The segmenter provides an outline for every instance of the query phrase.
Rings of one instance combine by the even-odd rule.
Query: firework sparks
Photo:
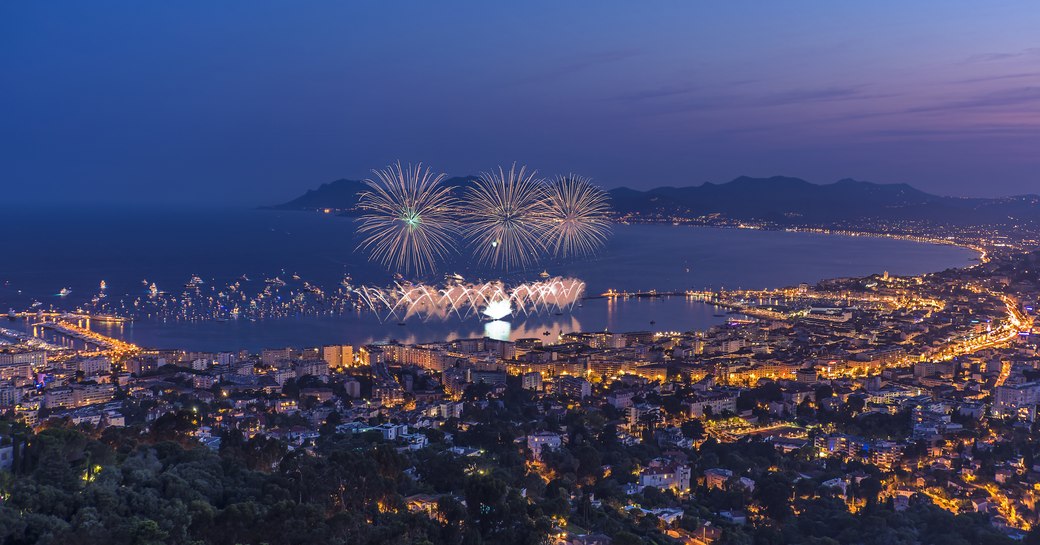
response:
[[[376,180],[366,180],[369,189],[360,195],[359,208],[365,212],[361,217],[358,231],[364,238],[358,248],[369,252],[370,258],[386,267],[409,273],[421,274],[436,270],[437,263],[452,252],[458,232],[454,209],[455,201],[451,194],[451,188],[442,184],[445,174],[434,174],[429,168],[423,169],[421,164],[404,168],[399,162],[381,170],[373,170]]]
[[[426,319],[444,319],[454,316],[462,319],[483,314],[496,320],[513,313],[525,314],[571,309],[584,295],[585,283],[575,278],[554,277],[546,280],[521,284],[510,287],[499,281],[480,283],[453,283],[443,286],[407,283],[399,283],[389,288],[360,287],[356,291],[358,298],[383,319],[394,317],[403,319],[416,316]]]
[[[545,189],[544,212],[547,226],[545,240],[546,249],[558,257],[586,256],[592,254],[605,243],[610,234],[609,205],[607,194],[587,178],[571,174],[567,176],[560,176]]]
[[[490,266],[503,269],[525,268],[536,260],[544,249],[542,239],[545,229],[543,182],[537,178],[537,171],[529,171],[523,166],[518,167],[515,163],[507,172],[500,166],[497,172],[483,173],[474,185],[466,192],[464,225],[467,235],[479,261]]]

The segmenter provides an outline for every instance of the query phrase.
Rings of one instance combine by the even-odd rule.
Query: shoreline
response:
[[[731,223],[700,223],[693,220],[668,220],[626,219],[614,217],[610,221],[616,225],[664,225],[732,229],[803,233],[856,237],[870,237],[942,245],[951,245],[971,250],[977,253],[980,262],[984,263],[988,261],[990,252],[985,246],[967,241],[956,240],[938,235],[895,233],[889,233],[855,229],[802,226],[792,226],[788,227],[758,223],[754,221]],[[355,219],[359,216],[334,209],[315,209],[281,208],[277,206],[260,206],[254,210],[274,212],[299,212],[320,215],[333,215],[337,217]],[[1008,248],[1018,251],[1027,251],[1023,248],[1008,245]]]
[[[676,225],[671,222],[617,222],[617,226],[626,225],[665,225],[699,227],[714,229],[740,229],[746,231],[754,230],[793,233],[803,233],[811,235],[827,235],[874,238],[959,247],[969,250],[975,254],[974,259],[988,258],[982,248],[972,246],[941,238],[880,233],[857,232],[845,230],[808,228],[771,228],[759,226],[711,225],[690,224],[686,223]],[[168,326],[182,327],[200,324],[200,330],[208,331],[202,336],[212,336],[220,331],[202,324],[214,325],[224,320],[212,319],[182,319],[162,320],[134,316],[142,323],[150,323],[159,328]],[[264,322],[268,327],[277,328],[279,323],[297,323],[316,319],[320,322],[324,318],[336,321],[343,315],[352,316],[354,312],[330,314],[322,311],[321,313],[304,313],[291,316],[283,316],[258,319],[257,323]],[[780,290],[800,283],[792,279],[790,274],[785,278],[777,278],[775,282],[764,283],[761,289]],[[839,274],[833,275],[826,271],[821,271],[819,278],[811,278],[807,281],[803,277],[801,282],[814,282],[837,278],[858,277],[870,274],[856,272],[846,275]],[[933,271],[922,271],[912,276],[927,274],[948,269],[968,269],[980,263],[973,263],[966,257],[962,264],[944,268],[940,267]],[[685,298],[689,296],[690,286],[685,289],[663,289],[658,285],[658,299],[663,299],[666,292]],[[598,289],[594,292],[587,292],[581,299],[592,299],[603,297],[598,292],[603,290]],[[691,290],[701,292],[718,292],[719,288],[709,288],[705,285],[702,289]],[[704,324],[689,324],[691,330],[705,330]],[[700,302],[710,307],[712,302],[701,298]],[[234,346],[243,346],[256,344],[246,341]],[[148,345],[167,345],[167,343],[149,343]],[[394,332],[385,332],[392,337],[396,336]],[[251,330],[249,324],[240,324]],[[344,327],[351,327],[348,323],[344,323]],[[640,329],[648,329],[645,324]],[[102,329],[101,331],[113,331],[110,329]],[[521,317],[517,323],[523,323]],[[141,329],[140,324],[136,329]],[[666,325],[663,329],[669,329]],[[588,326],[582,329],[588,330]]]
[[[919,243],[958,247],[973,251],[977,254],[976,258],[980,262],[967,267],[972,267],[990,260],[991,250],[981,244],[945,238],[938,235],[917,235],[879,232],[862,230],[799,226],[785,227],[747,223],[736,224],[683,222],[667,221],[646,221],[614,220],[614,224],[625,225],[667,225],[679,227],[694,227],[756,231],[817,234],[831,236],[862,237],[877,238]],[[1004,245],[1013,253],[1022,253],[1030,250],[1018,246]]]

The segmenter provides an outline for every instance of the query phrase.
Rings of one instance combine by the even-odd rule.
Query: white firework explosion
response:
[[[522,269],[535,262],[545,249],[542,240],[546,227],[544,208],[544,182],[537,177],[537,172],[515,164],[507,171],[500,166],[497,172],[483,173],[472,187],[467,190],[464,200],[464,229],[477,258],[481,263],[505,270]]]
[[[560,176],[545,188],[544,208],[542,212],[545,218],[546,229],[544,242],[546,249],[556,257],[588,256],[604,245],[610,234],[609,199],[606,193],[587,178],[572,174],[567,176]]]
[[[421,164],[404,168],[399,162],[381,170],[373,170],[376,179],[365,180],[370,189],[359,196],[359,208],[365,212],[360,219],[359,234],[364,237],[358,248],[369,252],[370,259],[380,263],[389,269],[418,274],[435,271],[438,263],[453,252],[455,238],[459,235],[455,207],[456,202],[449,187],[442,184],[445,174],[434,174],[429,168],[423,169]]]

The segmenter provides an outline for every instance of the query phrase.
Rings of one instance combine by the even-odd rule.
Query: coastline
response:
[[[832,228],[808,226],[782,226],[744,222],[737,223],[684,221],[614,219],[615,224],[628,225],[664,225],[746,230],[754,231],[804,233],[838,236],[877,238],[958,247],[970,250],[977,254],[978,263],[968,266],[972,267],[989,261],[993,249],[982,244],[938,235],[891,233],[844,228]],[[1030,251],[1026,247],[1004,245],[1014,253]]]
[[[625,271],[629,282],[620,284],[619,287],[628,287],[633,291],[645,286],[644,289],[682,293],[684,298],[687,291],[693,289],[697,291],[718,291],[720,285],[737,287],[739,286],[765,288],[777,290],[807,282],[812,283],[828,279],[843,277],[857,277],[869,274],[870,266],[864,266],[864,261],[860,260],[860,266],[845,269],[846,275],[842,271],[843,265],[837,266],[833,257],[822,260],[831,266],[821,266],[816,257],[824,257],[832,255],[827,248],[846,245],[833,242],[822,243],[823,248],[814,248],[805,244],[812,244],[811,238],[797,239],[788,239],[784,237],[768,237],[760,240],[755,234],[739,235],[725,235],[724,232],[758,230],[781,234],[786,233],[809,235],[829,234],[839,238],[843,236],[868,236],[872,238],[896,240],[918,244],[927,243],[956,247],[964,247],[947,240],[877,234],[852,233],[834,230],[786,229],[767,229],[759,227],[724,225],[706,225],[688,224],[692,227],[709,227],[704,232],[716,231],[716,235],[705,234],[694,237],[675,231],[664,238],[668,252],[686,244],[687,239],[692,244],[700,244],[701,248],[715,246],[724,249],[721,257],[705,256],[697,250],[691,250],[694,254],[705,257],[704,263],[694,260],[689,263],[696,269],[693,275],[685,275],[676,268],[682,266],[674,259],[662,265],[644,261],[639,265]],[[251,331],[265,331],[269,333],[279,333],[281,328],[285,327],[287,336],[290,329],[302,339],[305,323],[326,331],[323,335],[331,336],[330,330],[353,330],[359,327],[356,323],[365,319],[364,315],[358,316],[352,312],[335,314],[306,312],[305,313],[270,317],[258,317],[256,322],[251,322],[243,317],[223,325],[207,323],[203,326],[201,322],[218,322],[223,321],[210,318],[172,318],[143,317],[134,325],[129,326],[128,330],[137,330],[136,339],[149,346],[177,346],[181,340],[190,345],[189,339],[197,335],[211,342],[214,335],[226,335],[233,332],[228,331],[229,326],[237,323],[236,329]],[[610,269],[611,263],[628,262],[636,263],[640,260],[655,259],[662,250],[649,248],[639,242],[645,239],[646,231],[628,231],[626,235],[618,234],[629,253],[614,255],[604,261],[595,261],[581,267],[587,271],[611,270],[610,278],[623,278]],[[646,329],[649,321],[654,319],[658,322],[656,329],[673,329],[677,327],[705,329],[712,324],[691,318],[690,323],[684,326],[665,323],[661,310],[642,310],[632,304],[624,308],[636,313],[636,318],[629,322],[631,330]],[[953,260],[949,266],[923,267],[917,268],[914,274],[924,274],[949,268],[968,268],[974,265],[966,255]],[[901,259],[903,263],[920,262],[912,245],[897,248],[896,263]],[[751,262],[733,262],[735,256],[750,255],[764,251],[769,252],[778,241],[793,241],[788,247],[787,243],[782,244],[777,252],[782,252],[752,258]],[[780,260],[786,262],[779,272],[772,268],[770,260],[784,254],[788,249],[800,251],[799,257]],[[885,263],[886,267],[891,266],[882,260],[889,256],[889,250],[885,250],[886,246],[872,244],[870,252],[874,257],[873,263]],[[399,329],[391,327],[373,333],[375,338],[382,338],[388,335],[395,337],[411,337],[406,330],[413,328]],[[593,308],[586,308],[586,317],[579,320],[583,329],[596,329],[607,325],[589,317]],[[591,286],[585,297],[594,297],[611,286],[604,286],[601,277],[596,286]],[[289,224],[270,223],[274,228],[271,232],[290,229],[296,234],[298,226],[295,221]],[[666,222],[618,222],[620,226],[629,225],[666,226]],[[747,270],[756,268],[760,270],[752,273],[745,272],[731,277],[728,272],[722,276],[719,271],[731,271],[738,273],[743,269]],[[169,333],[160,335],[153,333],[142,336],[142,332],[151,329],[153,332],[163,328],[171,329]],[[639,246],[639,255],[630,255],[634,243]],[[298,339],[286,339],[285,344],[300,344]],[[641,273],[650,266],[655,274],[649,275]],[[453,328],[459,332],[470,329],[466,323],[460,328]],[[250,272],[250,276],[257,284],[261,278]],[[898,274],[904,274],[895,263],[891,265]],[[657,273],[663,267],[671,271],[665,275]],[[220,286],[211,281],[207,275],[207,286]],[[116,285],[109,277],[109,292]],[[801,259],[813,261],[811,265],[802,264]],[[305,216],[314,217],[323,215],[313,212]],[[305,278],[313,281],[310,275],[301,270]],[[264,220],[264,231],[268,231],[268,221]],[[81,289],[76,287],[74,293],[86,293]],[[165,287],[171,284],[160,281],[160,286]],[[754,239],[762,242],[748,246]],[[524,320],[517,318],[517,326]],[[247,336],[252,336],[256,333],[243,333]],[[277,256],[278,252],[275,247],[272,251]],[[849,258],[855,260],[855,256],[850,253]],[[117,294],[111,292],[110,300]],[[227,343],[230,347],[238,341]],[[645,319],[637,318],[641,315],[646,315]],[[149,342],[144,339],[155,340],[158,342]],[[647,309],[658,308],[646,306]],[[826,239],[815,239],[820,242]],[[927,259],[922,263],[930,263]],[[580,273],[578,277],[585,279]],[[288,281],[288,276],[282,275]],[[273,339],[270,342],[280,342]],[[713,313],[707,312],[708,317]],[[767,276],[771,278],[763,280]]]

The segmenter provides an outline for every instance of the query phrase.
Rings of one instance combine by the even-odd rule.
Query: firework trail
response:
[[[370,259],[388,268],[409,273],[422,274],[436,270],[437,263],[453,252],[454,241],[458,234],[454,199],[451,194],[451,188],[442,184],[445,174],[433,174],[429,168],[423,169],[421,164],[404,168],[400,162],[381,170],[373,170],[376,179],[365,181],[370,189],[359,196],[359,208],[365,212],[360,219],[359,234],[364,237],[357,249],[369,251]]]
[[[606,192],[593,184],[589,178],[572,175],[560,176],[545,188],[544,208],[543,213],[547,224],[544,241],[545,248],[556,257],[586,256],[592,254],[606,243],[610,233],[609,200]]]
[[[426,319],[444,319],[454,316],[463,319],[484,314],[491,308],[503,308],[505,313],[528,315],[558,310],[569,310],[584,296],[585,283],[575,278],[554,277],[540,281],[520,284],[510,287],[500,281],[477,283],[450,283],[446,285],[429,285],[404,282],[387,288],[360,287],[354,291],[360,300],[383,319],[394,317],[403,319],[416,316]]]
[[[479,261],[496,268],[506,269],[525,268],[538,259],[539,254],[544,250],[542,239],[545,229],[543,182],[536,177],[537,171],[529,171],[523,166],[518,167],[515,162],[508,172],[500,166],[497,172],[483,173],[473,186],[466,191],[463,224],[468,238]]]

